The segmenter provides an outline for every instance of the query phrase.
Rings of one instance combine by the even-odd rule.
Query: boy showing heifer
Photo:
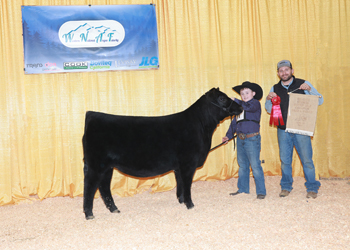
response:
[[[237,159],[239,166],[238,191],[229,195],[236,195],[242,193],[249,193],[250,167],[251,166],[255,180],[257,199],[264,199],[266,195],[265,183],[263,170],[261,166],[260,156],[261,146],[261,137],[259,132],[260,128],[261,106],[259,101],[263,95],[263,89],[257,84],[246,81],[240,85],[233,87],[233,90],[241,95],[242,100],[234,99],[234,101],[242,106],[244,111],[233,119],[225,137],[223,137],[222,142],[226,142],[233,137],[236,132],[237,136]]]

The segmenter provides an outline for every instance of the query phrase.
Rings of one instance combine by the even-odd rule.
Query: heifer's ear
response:
[[[219,87],[218,86],[217,90],[220,91]]]

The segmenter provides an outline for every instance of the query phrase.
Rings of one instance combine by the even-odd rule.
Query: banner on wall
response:
[[[119,5],[75,6],[22,6],[23,43],[24,47],[24,74],[58,73],[63,72],[81,72],[94,71],[127,70],[159,69],[157,25],[156,19],[155,6],[151,5]]]

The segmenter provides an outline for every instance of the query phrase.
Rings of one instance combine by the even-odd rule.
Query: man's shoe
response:
[[[258,196],[257,194],[257,199],[264,199],[266,195],[259,194]]]
[[[234,193],[230,193],[231,196],[234,196],[240,194],[240,192],[238,191]]]
[[[307,192],[307,194],[306,198],[314,198],[314,200],[317,196],[317,193],[310,191],[312,192]]]
[[[290,191],[284,190],[283,189],[279,195],[279,197],[285,197],[289,195]]]

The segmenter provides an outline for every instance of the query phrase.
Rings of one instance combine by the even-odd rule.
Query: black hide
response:
[[[218,89],[213,88],[200,98],[186,110],[172,115],[153,117],[120,116],[90,111],[86,112],[85,129],[83,140],[84,162],[84,212],[87,220],[94,218],[92,211],[95,192],[99,189],[101,196],[110,212],[119,212],[113,200],[110,189],[113,167],[126,174],[137,177],[154,177],[171,171],[175,172],[177,187],[177,197],[180,203],[185,203],[188,209],[194,206],[191,199],[191,187],[193,176],[197,168],[201,167],[206,159],[209,152],[213,133],[220,121],[229,116],[242,113],[242,107],[232,100]]]

